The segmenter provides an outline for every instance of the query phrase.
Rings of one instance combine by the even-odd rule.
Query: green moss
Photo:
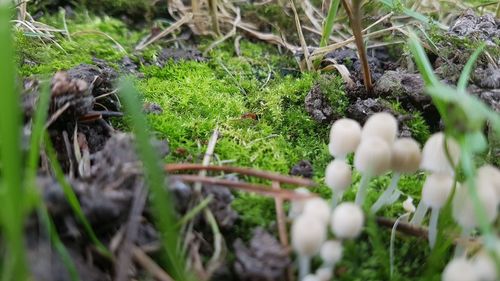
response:
[[[336,116],[342,117],[345,116],[347,109],[349,105],[349,100],[346,93],[344,89],[344,81],[340,76],[326,75],[321,77],[316,81],[319,85],[321,90],[329,100],[332,107]]]

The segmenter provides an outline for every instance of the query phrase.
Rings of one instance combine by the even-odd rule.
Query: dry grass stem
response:
[[[299,16],[298,15],[295,5],[294,0],[289,0],[290,3],[294,14],[295,22],[298,35],[300,43],[301,43],[302,50],[304,54],[304,59],[306,63],[306,69],[309,71],[313,70],[313,66],[311,60],[309,52],[308,47],[303,34]]]
[[[276,219],[277,219],[279,238],[282,245],[286,248],[288,248],[289,243],[288,238],[286,224],[286,219],[283,207],[283,201],[280,197],[275,197]],[[280,183],[273,180],[272,184],[272,188],[275,190],[281,190]]]
[[[139,51],[142,50],[149,45],[158,40],[169,34],[181,26],[189,22],[193,18],[193,14],[192,13],[188,13],[183,16],[183,17],[167,28],[158,34],[154,36],[145,42],[135,47],[135,50]]]
[[[138,247],[134,246],[132,250],[133,257],[134,261],[138,264],[158,280],[161,281],[175,281],[172,277],[167,274],[159,265],[155,263],[155,261],[146,254],[143,250]]]

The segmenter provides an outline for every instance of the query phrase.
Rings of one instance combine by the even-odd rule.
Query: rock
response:
[[[309,92],[305,98],[305,109],[314,120],[321,123],[330,123],[334,118],[334,112],[327,97],[323,94],[319,85],[315,85]]]
[[[311,164],[308,160],[301,160],[295,165],[294,165],[290,171],[290,175],[295,176],[300,176],[306,178],[312,178],[313,176],[313,168]]]
[[[419,74],[412,74],[402,70],[395,71],[386,71],[373,86],[377,96],[391,96],[403,102],[408,102],[420,108],[422,108],[425,104],[429,104],[431,100],[430,96],[426,95],[424,91],[425,86],[423,80]]]
[[[500,21],[494,18],[493,14],[486,13],[482,16],[477,16],[472,9],[466,9],[462,14],[449,29],[448,33],[452,35],[460,38],[464,38],[481,41],[486,41],[489,45],[496,46],[495,40],[500,39]]]

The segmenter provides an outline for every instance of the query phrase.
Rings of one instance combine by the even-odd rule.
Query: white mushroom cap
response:
[[[393,171],[401,173],[408,173],[408,174],[416,172],[419,168],[421,159],[421,155],[420,146],[414,139],[410,138],[400,138],[395,141],[392,147],[391,158],[391,166]]]
[[[412,197],[408,197],[402,204],[405,211],[409,213],[414,213],[416,210],[416,208],[413,203],[413,199]]]
[[[303,213],[303,214],[310,215],[317,217],[322,222],[326,225],[328,223],[330,216],[330,212],[331,212],[329,204],[323,199],[321,198],[314,198],[306,201],[304,206]]]
[[[491,257],[485,252],[479,252],[471,261],[476,273],[481,281],[495,281],[499,279],[495,263]]]
[[[355,151],[360,141],[361,137],[361,127],[357,121],[350,119],[344,118],[338,120],[334,122],[330,131],[330,136],[329,151],[331,155],[335,157],[344,158],[348,154]]]
[[[472,200],[469,195],[468,187],[464,184],[460,186],[457,186],[453,200],[452,209],[453,216],[456,222],[464,228],[473,228],[477,226],[477,221]],[[499,201],[496,195],[496,192],[494,188],[491,184],[483,184],[478,182],[476,186],[479,199],[483,208],[486,212],[486,220],[490,223],[495,219],[498,213],[498,205]]]
[[[351,168],[345,161],[341,160],[334,160],[327,165],[325,173],[325,184],[329,187],[334,191],[344,191],[351,185],[352,181],[352,172]]]
[[[301,281],[322,281],[320,278],[313,274],[309,274],[305,276]]]
[[[383,112],[379,112],[381,113],[376,113],[369,117],[365,123],[362,130],[362,139],[375,136],[380,138],[387,142],[390,146],[395,140],[397,135],[398,129],[398,123],[395,117],[389,113]]]
[[[432,208],[441,208],[446,202],[453,188],[454,179],[451,175],[442,173],[434,173],[429,175],[428,175],[424,183],[422,191],[422,199],[426,204]]]
[[[322,259],[326,264],[333,265],[340,261],[342,257],[343,247],[341,242],[336,240],[329,240],[324,243],[323,244],[320,250],[320,255]]]
[[[321,267],[317,269],[315,274],[317,278],[321,281],[329,281],[331,280],[333,276],[333,272],[332,268],[326,267]]]
[[[305,203],[310,199],[305,199],[301,200],[292,200],[291,205],[288,216],[293,219],[300,215],[303,211],[303,210]],[[299,187],[294,190],[294,192],[301,194],[306,195],[310,194],[310,192],[307,188],[303,187]]]
[[[477,170],[477,176],[478,182],[485,181],[490,182],[495,188],[497,193],[497,197],[500,198],[500,169],[497,168],[491,165],[484,165]]]
[[[343,239],[356,238],[361,232],[363,226],[364,220],[364,215],[360,207],[352,202],[346,202],[341,204],[335,208],[332,214],[331,221],[331,228],[333,233],[339,238]]]
[[[306,214],[301,214],[298,218],[294,220],[291,231],[292,245],[294,249],[299,255],[304,256],[313,256],[319,251],[321,246],[323,242],[326,238],[326,225],[318,218],[314,216]]]
[[[471,263],[464,258],[455,258],[448,263],[444,270],[442,274],[442,281],[479,281],[479,278],[475,272],[474,268]]]
[[[376,176],[380,175],[389,170],[391,162],[391,150],[387,142],[378,137],[367,137],[362,140],[356,151],[354,161],[354,165],[357,170],[365,175]]]
[[[422,158],[421,162],[420,167],[425,170],[436,173],[448,173],[453,174],[454,172],[453,166],[456,166],[458,163],[460,155],[460,150],[459,146],[456,141],[449,137],[447,139],[447,143],[448,151],[452,160],[452,166],[449,162],[445,148],[445,136],[441,131],[432,135],[426,142],[422,151]]]

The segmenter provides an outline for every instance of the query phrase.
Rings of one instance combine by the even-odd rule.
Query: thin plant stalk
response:
[[[179,250],[179,225],[175,216],[175,212],[172,199],[170,194],[167,190],[165,185],[166,181],[164,173],[159,164],[160,160],[155,150],[151,147],[147,121],[142,112],[141,104],[138,98],[139,94],[130,80],[121,80],[120,86],[124,107],[126,112],[130,117],[130,124],[135,137],[135,142],[137,151],[144,166],[144,171],[147,183],[151,193],[152,211],[160,232],[162,235],[160,239],[164,248],[162,253],[166,260],[166,268],[175,280],[181,281],[192,280],[185,268],[185,260],[182,254]]]
[[[25,258],[24,229],[24,216],[22,200],[24,193],[22,186],[22,154],[20,145],[21,141],[21,111],[19,105],[19,96],[16,92],[15,62],[14,58],[13,41],[10,22],[13,10],[12,1],[0,1],[0,78],[1,92],[0,113],[0,163],[2,163],[2,172],[0,180],[0,187],[2,210],[0,211],[2,235],[5,240],[6,254],[3,261],[1,280],[26,280],[28,275]]]
[[[363,173],[360,184],[357,191],[355,199],[355,204],[359,206],[362,206],[366,196],[368,185],[371,179],[371,176],[364,174]]]
[[[374,214],[382,207],[387,204],[390,200],[397,187],[397,185],[402,174],[395,172],[392,177],[390,185],[382,194],[372,206],[370,211]]]
[[[361,6],[362,0],[352,0],[352,8],[346,0],[342,0],[344,7],[347,12],[349,18],[359,57],[362,66],[363,72],[364,82],[365,88],[368,94],[373,94],[373,87],[370,69],[368,62],[368,59],[364,43],[362,29],[362,19]]]
[[[340,5],[340,0],[334,0],[330,2],[330,5],[327,16],[323,25],[322,35],[320,43],[320,47],[323,47],[327,45],[330,37],[332,33],[335,19],[338,11],[339,3]]]

